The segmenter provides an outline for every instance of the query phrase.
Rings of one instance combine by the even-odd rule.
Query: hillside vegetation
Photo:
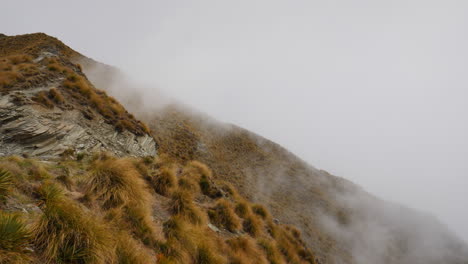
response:
[[[267,263],[314,263],[314,254],[306,248],[298,230],[291,226],[278,223],[263,206],[251,203],[237,193],[236,189],[228,183],[216,180],[207,166],[197,161],[180,164],[163,157],[129,158],[118,158],[104,153],[90,156],[82,155],[47,161],[17,157],[0,158],[0,263],[197,263],[201,264],[232,263],[258,264]]]

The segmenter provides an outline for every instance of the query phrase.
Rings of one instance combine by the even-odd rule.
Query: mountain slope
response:
[[[421,212],[381,200],[348,181],[312,167],[279,145],[243,129],[229,124],[222,123],[192,109],[179,105],[171,105],[153,110],[140,107],[143,100],[133,93],[133,99],[125,88],[132,84],[117,85],[126,79],[114,68],[96,62],[87,64],[84,70],[93,82],[103,89],[110,83],[107,91],[121,100],[150,126],[161,151],[179,162],[195,159],[204,162],[212,168],[216,177],[233,183],[243,195],[256,202],[265,204],[280,221],[297,226],[304,235],[304,240],[322,263],[468,263],[468,250],[466,244],[462,241],[434,217]],[[119,94],[123,94],[124,98],[119,98]]]
[[[159,157],[164,160],[165,167],[174,169],[180,177],[188,164],[194,160],[204,162],[213,172],[212,180],[215,188],[194,200],[206,213],[213,223],[218,220],[215,202],[219,193],[233,203],[240,202],[222,186],[228,181],[247,200],[265,205],[272,214],[264,223],[263,241],[253,237],[267,259],[270,246],[264,243],[276,239],[267,226],[289,224],[297,227],[302,232],[302,239],[280,239],[300,246],[298,252],[283,245],[279,263],[295,263],[304,261],[322,263],[468,263],[467,246],[433,217],[417,211],[383,201],[367,193],[359,187],[348,181],[312,167],[282,147],[253,133],[232,125],[222,123],[189,109],[176,105],[171,105],[157,111],[143,108],[133,102],[142,102],[127,83],[116,90],[114,83],[123,79],[118,70],[94,61],[75,52],[56,39],[43,34],[30,35],[0,38],[0,53],[5,63],[13,64],[10,57],[25,54],[32,57],[26,63],[33,63],[39,73],[28,77],[17,64],[6,72],[17,72],[24,75],[22,79],[2,72],[3,80],[12,82],[2,86],[3,94],[7,96],[9,104],[14,104],[13,95],[16,90],[26,94],[26,106],[48,112],[44,119],[52,120],[52,111],[79,111],[86,117],[86,109],[98,117],[88,120],[93,124],[108,124],[108,130],[96,134],[97,139],[108,139],[107,150],[121,156],[128,150],[133,156],[153,155],[157,144]],[[53,102],[48,111],[47,100],[35,99],[28,95],[36,92],[37,87],[47,87],[49,93],[53,85],[72,105],[72,110]],[[153,150],[133,153],[131,145],[111,146],[115,136],[122,136],[122,141],[135,142],[138,147],[147,146],[134,140],[139,137],[154,139]],[[91,88],[92,93],[104,98],[101,104],[94,102],[92,97],[74,84],[68,84],[70,74]],[[34,153],[34,147],[25,146],[17,140],[3,141],[5,150],[12,143],[23,146],[5,154],[24,153]],[[125,110],[119,110],[118,102],[93,87],[105,90],[139,118],[151,127],[151,137],[147,134],[148,129]],[[183,263],[197,262],[199,252],[187,249],[184,254],[188,254]],[[235,262],[233,256],[219,253],[223,263],[251,263],[246,259]],[[62,141],[60,136],[53,134],[60,144],[70,142],[69,147],[79,147],[78,141]],[[221,238],[229,245],[227,238],[237,233],[228,230],[221,232]],[[80,120],[71,121],[93,132],[92,125]],[[49,67],[56,64],[69,70],[50,73]],[[7,137],[18,132],[4,129],[2,124],[0,135]],[[56,148],[49,155],[53,156],[65,152]],[[116,110],[107,112],[108,106],[117,104]],[[297,238],[299,233],[291,228],[288,232]],[[93,148],[85,148],[81,153],[93,152]],[[165,201],[161,196],[155,196],[157,201]],[[52,100],[54,96],[47,93],[46,97]],[[153,169],[160,171],[161,164]],[[85,188],[79,184],[74,188]],[[58,80],[58,85],[50,83]],[[5,110],[6,115],[13,111]],[[261,254],[255,251],[249,254]],[[131,125],[124,125],[127,120]],[[254,244],[248,247],[257,248]],[[140,174],[146,179],[145,173]],[[102,214],[100,208],[97,213]]]
[[[104,92],[95,88],[88,80],[81,70],[81,66],[73,63],[71,59],[77,56],[81,56],[57,40],[42,34],[32,34],[15,37],[4,37],[0,39],[0,91],[2,95],[0,102],[0,139],[1,155],[9,155],[27,153],[36,156],[55,156],[69,149],[76,149],[80,151],[111,151],[120,156],[127,155],[143,156],[156,154],[156,145],[146,125],[137,120],[120,105],[114,98],[110,97]]]

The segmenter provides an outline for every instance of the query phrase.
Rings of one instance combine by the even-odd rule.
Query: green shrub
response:
[[[0,201],[4,199],[8,193],[12,185],[12,177],[9,171],[2,169],[0,169]]]
[[[23,260],[25,264],[29,258],[29,252],[26,250],[30,242],[31,234],[29,230],[24,222],[19,215],[15,214],[7,213],[0,211],[0,263],[22,263]]]

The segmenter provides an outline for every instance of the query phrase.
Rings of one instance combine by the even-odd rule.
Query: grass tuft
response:
[[[224,199],[220,199],[217,203],[213,209],[209,211],[209,215],[210,219],[214,224],[218,226],[223,227],[232,232],[238,231],[241,227],[241,223],[239,217],[235,213],[231,203]]]
[[[202,244],[198,246],[196,258],[194,262],[196,264],[221,264],[225,263],[225,260],[217,253],[212,245],[206,244]]]
[[[259,216],[264,220],[270,217],[268,210],[262,205],[259,204],[255,204],[251,206],[253,213],[254,213]]]
[[[251,214],[244,218],[243,225],[243,227],[244,231],[250,234],[251,236],[256,237],[260,235],[262,227],[262,223],[255,215]]]
[[[177,178],[173,169],[166,167],[159,169],[157,173],[151,177],[151,185],[157,193],[167,197],[169,195],[176,189],[177,185]]]
[[[145,203],[149,198],[149,194],[146,188],[146,185],[138,172],[130,160],[122,159],[114,159],[110,158],[105,160],[98,160],[94,162],[93,167],[86,184],[86,195],[94,200],[98,201],[102,207],[106,209],[125,206],[132,201],[136,203]]]
[[[117,233],[117,245],[116,249],[117,255],[117,263],[122,264],[140,264],[155,263],[155,256],[147,249],[137,241],[129,234],[124,232]]]
[[[30,258],[27,248],[29,246],[31,234],[29,230],[24,222],[19,215],[15,214],[7,213],[0,211],[0,263],[28,263]]]
[[[280,251],[277,246],[275,241],[272,241],[263,239],[258,242],[258,243],[264,251],[266,255],[268,262],[272,264],[279,264],[286,263]]]
[[[228,239],[226,242],[232,252],[231,257],[233,259],[232,263],[251,264],[264,264],[268,263],[261,248],[259,246],[251,237],[245,235],[239,237]]]
[[[9,192],[13,182],[12,181],[12,176],[10,172],[6,170],[2,169],[0,169],[0,201],[4,199],[6,197]]]
[[[193,199],[192,194],[186,191],[177,191],[172,194],[171,199],[171,203],[170,210],[172,214],[178,215],[188,220],[190,223],[199,225],[206,222],[206,218],[202,211],[194,205],[192,201]]]
[[[43,215],[35,224],[33,229],[35,234],[34,240],[34,244],[42,258],[48,263],[112,263],[115,258],[115,250],[111,232],[107,229],[105,225],[98,217],[83,209],[80,205],[60,194],[58,185],[53,184],[48,184],[41,189],[41,193],[44,203],[42,207]]]

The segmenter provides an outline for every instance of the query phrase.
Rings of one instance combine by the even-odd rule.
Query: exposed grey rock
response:
[[[32,156],[51,157],[59,155],[68,149],[77,149],[81,152],[109,151],[118,156],[141,156],[156,155],[157,146],[153,138],[149,135],[139,136],[127,131],[117,132],[113,126],[104,122],[103,118],[98,116],[92,120],[85,119],[83,114],[77,110],[64,110],[57,107],[49,109],[33,103],[17,104],[13,101],[15,97],[10,94],[0,96],[0,147],[2,156],[28,154]],[[31,102],[30,99],[35,92],[47,90],[54,86],[54,82],[47,87],[39,87],[27,90],[21,94],[23,101]]]

